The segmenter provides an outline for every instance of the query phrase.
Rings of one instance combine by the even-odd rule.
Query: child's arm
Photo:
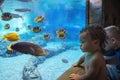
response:
[[[79,80],[91,80],[97,76],[98,74],[99,76],[100,66],[103,65],[99,62],[102,62],[98,59],[92,59],[91,63],[90,64],[89,69],[85,74],[80,76]]]
[[[74,73],[69,76],[70,80],[93,80],[98,74],[99,76],[100,65],[101,65],[99,60],[95,59],[93,59],[90,64],[89,69],[84,75],[82,75],[74,74]]]
[[[78,62],[78,65],[82,64],[84,62],[85,54],[82,56],[81,56]]]
[[[73,64],[73,67],[76,67],[81,65],[84,61],[84,59],[85,55],[82,55],[77,63]]]

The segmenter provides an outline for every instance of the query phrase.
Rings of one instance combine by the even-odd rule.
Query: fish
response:
[[[41,28],[38,26],[37,26],[33,28],[32,31],[33,32],[37,33],[41,31]]]
[[[12,18],[12,14],[9,12],[4,12],[3,14],[2,12],[1,18],[2,20],[7,21],[11,20]]]
[[[21,30],[17,27],[15,30],[17,32]]]
[[[44,34],[43,37],[44,40],[46,40],[50,39],[50,35],[48,34]]]
[[[9,24],[5,24],[4,28],[5,30],[10,28],[10,25]]]
[[[24,20],[22,16],[21,15],[8,12],[4,12],[3,14],[2,12],[1,18],[2,20],[7,21],[8,21],[14,18],[22,18],[20,19]]]
[[[33,2],[33,0],[19,0],[17,1],[24,2]]]
[[[36,23],[42,22],[44,19],[44,17],[43,16],[39,16],[35,18],[34,21]]]
[[[7,47],[8,50],[14,50],[18,52],[20,52],[24,54],[30,54],[36,56],[45,56],[46,54],[44,50],[39,46],[36,44],[29,42],[19,42],[12,44]]]
[[[65,39],[65,37],[66,31],[64,29],[60,29],[56,31],[57,37],[57,38],[61,39]]]
[[[33,10],[26,8],[18,8],[16,9],[15,10],[15,11],[20,12],[31,12]]]
[[[18,14],[11,13],[13,19],[14,18],[22,18],[20,19],[24,20],[22,16]]]
[[[31,26],[29,24],[27,27],[27,30],[31,30]]]
[[[63,64],[64,63],[68,63],[68,60],[66,59],[62,59]]]
[[[16,41],[20,39],[18,34],[14,32],[9,33],[7,34],[2,36],[2,40],[7,39],[7,41]]]

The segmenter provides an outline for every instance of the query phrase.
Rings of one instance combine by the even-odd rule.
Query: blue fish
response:
[[[15,10],[15,11],[20,12],[31,12],[31,9],[25,8],[18,8],[16,9]]]
[[[62,59],[63,64],[64,63],[68,63],[68,60],[66,59]]]
[[[19,0],[17,1],[24,2],[33,2],[33,0]]]
[[[22,16],[18,14],[11,13],[12,18],[22,18],[20,19],[24,20]]]

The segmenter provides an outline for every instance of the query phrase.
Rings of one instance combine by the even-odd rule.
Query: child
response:
[[[102,27],[101,27],[97,25],[94,25],[90,26],[82,30],[80,34],[80,40],[81,44],[80,47],[83,52],[86,52],[80,59],[78,63],[73,66],[79,66],[84,62],[85,71],[86,73],[82,75],[74,74],[74,73],[69,76],[70,80],[107,80],[106,66],[105,61],[103,57],[103,50],[102,52],[103,48],[102,49],[103,45],[103,44],[105,40],[105,33]]]
[[[105,28],[106,34],[106,44],[105,49],[109,52],[105,54],[105,58],[107,63],[107,67],[108,77],[113,80],[120,80],[120,28],[116,26],[112,25],[113,26],[109,26]],[[108,57],[110,58],[107,58]]]

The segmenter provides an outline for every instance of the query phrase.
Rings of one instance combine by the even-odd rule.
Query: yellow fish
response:
[[[33,28],[32,31],[33,32],[37,33],[41,31],[41,28],[38,26],[37,26]]]
[[[65,37],[66,31],[63,29],[59,29],[57,32],[56,30],[57,38],[62,39],[66,38]]]
[[[35,18],[34,21],[36,23],[42,22],[44,18],[43,16],[39,16]]]
[[[44,40],[46,40],[50,39],[50,35],[48,34],[44,34],[43,37]]]
[[[12,32],[10,33],[6,34],[8,35],[3,35],[2,38],[2,40],[7,39],[9,41],[16,41],[20,39],[17,33]]]

